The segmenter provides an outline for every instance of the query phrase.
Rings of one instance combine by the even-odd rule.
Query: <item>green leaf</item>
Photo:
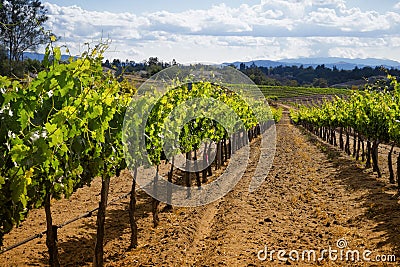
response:
[[[21,129],[24,130],[27,126],[29,121],[29,117],[28,112],[24,109],[22,109],[18,115],[19,115],[19,119],[18,120],[21,124]]]
[[[5,184],[5,178],[0,175],[0,189],[3,187],[1,186]]]
[[[46,122],[45,127],[48,132],[48,135],[51,141],[49,142],[49,146],[52,147],[53,147],[62,143],[64,138],[64,134],[62,130],[59,127],[58,129],[56,124],[47,123]]]
[[[51,138],[51,142],[49,143],[50,147],[61,144],[63,141],[63,139],[64,135],[62,130],[58,128],[59,129],[56,129],[54,133],[50,136]]]
[[[45,126],[46,129],[49,134],[52,134],[57,129],[57,125],[56,124],[46,123]]]
[[[10,151],[12,160],[17,163],[21,163],[22,160],[26,158],[29,153],[30,148],[27,146],[23,144],[17,144],[13,146]]]
[[[57,61],[61,61],[61,51],[60,47],[56,47],[54,48],[53,49],[54,59]]]
[[[102,115],[103,114],[103,110],[102,106],[98,105],[93,107],[93,111],[92,113],[93,117],[98,117]]]

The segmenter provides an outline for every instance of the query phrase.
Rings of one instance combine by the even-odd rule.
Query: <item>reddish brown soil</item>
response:
[[[364,171],[361,164],[328,145],[321,142],[289,123],[287,112],[277,127],[277,146],[273,167],[262,186],[256,192],[248,193],[248,187],[259,156],[258,143],[254,141],[248,168],[242,179],[234,189],[224,197],[208,205],[195,208],[175,208],[170,212],[160,212],[161,224],[156,228],[152,228],[151,203],[149,197],[139,190],[138,213],[139,247],[128,252],[130,234],[127,198],[107,208],[105,259],[107,266],[272,266],[288,264],[302,266],[395,266],[388,264],[365,262],[327,261],[294,261],[290,259],[286,262],[277,259],[277,254],[273,254],[273,260],[260,261],[256,255],[267,245],[269,251],[282,249],[299,251],[310,250],[337,249],[336,241],[345,237],[349,249],[363,251],[368,249],[373,252],[371,258],[379,254],[395,254],[400,264],[400,201],[394,196],[395,188],[386,183],[387,178],[378,179],[369,171]],[[73,223],[59,230],[59,252],[62,266],[91,266],[95,234],[95,215]],[[54,223],[59,224],[97,206],[99,198],[100,182],[96,181],[90,188],[82,188],[68,200],[54,201],[53,206]],[[47,264],[47,255],[44,237],[0,255],[0,266],[42,266]],[[6,236],[5,245],[10,245],[45,229],[44,210],[32,211],[24,223]],[[130,191],[131,179],[126,173],[112,180],[110,200]]]

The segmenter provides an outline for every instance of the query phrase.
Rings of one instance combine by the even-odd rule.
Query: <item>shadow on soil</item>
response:
[[[383,233],[379,238],[378,249],[388,244],[395,249],[391,252],[396,255],[396,259],[400,259],[400,206],[397,198],[392,194],[385,192],[385,188],[388,184],[378,180],[375,174],[364,171],[365,169],[358,167],[355,160],[349,158],[338,148],[326,143],[310,133],[303,128],[299,128],[307,136],[308,140],[322,150],[328,157],[329,162],[338,170],[334,178],[338,180],[352,191],[363,190],[368,191],[361,198],[355,199],[365,208],[366,212],[352,221],[347,222],[350,224],[356,224],[368,220],[375,221],[377,225],[373,231]]]
[[[96,236],[96,213],[90,221],[86,220],[82,222],[81,233],[77,232],[74,236],[69,236],[58,242],[59,257],[61,266],[84,266],[91,265],[93,259]],[[118,239],[126,232],[130,232],[129,212],[128,208],[129,204],[129,200],[126,200],[117,204],[107,207],[107,215],[105,225],[105,244],[113,240]],[[151,199],[144,191],[139,191],[137,194],[137,199],[139,199],[141,203],[137,203],[136,208],[136,218],[139,219],[151,216]],[[47,252],[44,252],[40,262],[42,264],[48,265],[48,259]],[[138,227],[138,236],[145,229]],[[128,250],[129,243],[125,244]]]
[[[90,220],[85,220],[81,221],[81,230],[70,236],[65,237],[58,241],[58,246],[59,258],[61,266],[86,266],[92,264],[94,253],[94,248],[96,240],[96,219],[97,211]],[[119,239],[123,240],[122,236],[127,233],[131,234],[129,216],[129,196],[128,199],[122,200],[114,205],[108,207],[106,212],[105,233],[104,246],[109,242]],[[152,216],[152,199],[145,191],[137,190],[136,219],[137,221],[147,217]],[[105,251],[104,256],[105,263],[120,257],[119,251],[128,251],[129,243],[120,242],[121,246],[119,250],[111,253]],[[40,259],[32,261],[32,264],[48,265],[48,255],[47,251],[42,251]],[[174,183],[184,185],[183,172],[179,170],[174,170]],[[159,208],[160,213],[172,212],[165,205],[161,204]],[[138,223],[138,235],[140,239],[142,231],[149,231],[143,228]],[[192,186],[195,186],[195,177],[192,177]],[[208,177],[210,182],[213,177]],[[62,232],[62,228],[58,231]]]

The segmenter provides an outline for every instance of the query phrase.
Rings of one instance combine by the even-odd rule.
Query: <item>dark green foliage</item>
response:
[[[282,86],[298,86],[296,85],[315,87],[326,87],[351,81],[363,81],[367,79],[369,81],[377,78],[386,76],[387,72],[394,76],[400,76],[400,70],[394,69],[386,70],[380,67],[371,68],[373,67],[356,68],[356,67],[352,70],[340,70],[336,68],[328,68],[323,65],[319,65],[315,68],[311,67],[304,68],[303,66],[288,66],[266,67],[258,67],[254,64],[248,67],[247,67],[242,63],[239,69],[253,80],[257,85]]]

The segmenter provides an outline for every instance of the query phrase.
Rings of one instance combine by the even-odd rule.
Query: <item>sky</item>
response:
[[[41,2],[47,7],[49,19],[45,27],[61,38],[58,44],[67,46],[73,55],[78,55],[87,49],[87,42],[92,47],[102,41],[109,41],[109,47],[105,53],[105,58],[110,60],[117,58],[123,61],[127,60],[141,62],[151,57],[157,57],[160,61],[171,62],[173,58],[180,63],[218,63],[240,61],[249,61],[261,59],[275,60],[293,58],[316,57],[377,58],[400,61],[400,0],[250,0],[246,1],[232,0],[185,0],[154,0],[150,1],[124,0],[49,0]]]

